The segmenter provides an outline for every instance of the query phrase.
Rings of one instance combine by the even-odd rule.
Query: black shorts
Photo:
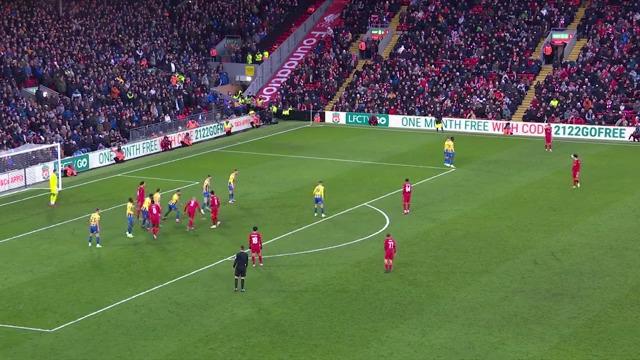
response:
[[[235,277],[246,277],[246,267],[236,267],[235,270]]]

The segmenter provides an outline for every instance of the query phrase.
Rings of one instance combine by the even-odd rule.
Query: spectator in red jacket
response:
[[[125,154],[121,147],[119,145],[116,149],[112,149],[112,151],[114,154],[114,160],[116,164],[123,163],[125,160]]]
[[[164,136],[160,143],[161,151],[168,151],[172,149],[172,143],[168,136]]]
[[[192,144],[192,139],[188,131],[184,136],[182,140],[181,141],[181,146],[184,147],[190,147]]]

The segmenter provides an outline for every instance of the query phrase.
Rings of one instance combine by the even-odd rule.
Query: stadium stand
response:
[[[640,105],[640,14],[640,2],[631,1],[612,4],[607,1],[593,1],[579,27],[579,35],[588,39],[576,62],[565,62],[535,88],[536,96],[524,117],[524,121],[581,124],[634,126],[639,123]]]
[[[66,156],[81,151],[93,150],[126,141],[128,130],[134,127],[164,121],[175,121],[194,113],[209,111],[225,102],[211,89],[230,82],[223,66],[212,66],[210,50],[226,34],[237,34],[247,41],[242,46],[253,49],[262,38],[285,18],[289,10],[299,5],[298,0],[243,1],[194,1],[156,0],[133,2],[125,0],[97,1],[63,1],[7,0],[0,4],[2,19],[0,26],[0,89],[2,100],[0,107],[0,148],[12,148],[28,142],[38,143],[63,142]],[[30,99],[20,90],[44,84]]]
[[[361,0],[355,0],[348,3],[341,15],[341,21],[337,25],[312,52],[307,55],[304,60],[294,71],[280,89],[277,101],[279,109],[290,108],[302,111],[323,109],[355,67],[359,58],[349,50],[359,35],[366,32],[370,21],[372,17],[390,19],[400,9],[400,1],[384,0],[369,1]]]
[[[550,2],[539,0],[524,2],[497,0],[488,2],[462,1],[421,0],[412,2],[406,14],[402,14],[399,29],[405,31],[388,59],[367,64],[356,76],[333,110],[380,113],[509,119],[522,100],[531,82],[540,67],[539,61],[530,60],[530,55],[542,36],[552,27],[558,27],[571,22],[577,7],[577,2]]]
[[[276,39],[269,36],[277,36],[278,33],[286,31],[288,24],[302,15],[313,1],[309,0],[274,0],[266,1],[244,0],[217,0],[207,1],[202,0],[198,1],[184,1],[181,5],[176,7],[178,20],[176,24],[188,23],[193,24],[197,28],[190,32],[197,37],[189,40],[196,46],[208,43],[210,48],[219,42],[224,35],[236,35],[242,40],[237,46],[226,48],[230,52],[228,61],[241,63],[246,61],[247,55],[261,53],[265,50],[273,51],[272,47]],[[251,61],[255,61],[255,55]]]
[[[297,110],[304,111],[310,109],[319,109],[326,104],[341,84],[340,80],[345,78],[355,65],[356,60],[348,51],[353,36],[345,27],[339,26],[332,30],[305,58],[291,74],[285,83],[281,86],[278,107],[282,109],[291,107]]]

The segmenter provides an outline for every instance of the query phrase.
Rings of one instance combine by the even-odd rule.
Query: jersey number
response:
[[[405,185],[405,192],[411,192],[411,185]]]
[[[258,244],[258,237],[256,236],[252,236],[252,243],[254,244]]]

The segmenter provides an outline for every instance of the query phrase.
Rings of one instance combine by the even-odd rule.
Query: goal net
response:
[[[58,176],[58,190],[62,189],[61,149],[59,144],[48,144],[44,145],[32,144],[27,144],[20,147],[4,151],[0,151],[0,196],[28,189],[49,189],[49,180],[51,173],[55,171]]]

